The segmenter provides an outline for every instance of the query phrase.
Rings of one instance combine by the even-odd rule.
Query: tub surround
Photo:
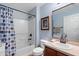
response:
[[[21,49],[16,49],[16,56],[28,56],[32,55],[32,52],[35,47],[35,45],[29,45],[31,46],[27,46]]]
[[[78,44],[77,45],[74,45],[75,44],[73,41],[72,43],[71,42],[69,43],[70,42],[66,43],[66,45],[69,45],[70,46],[70,48],[62,49],[57,47],[57,45],[59,45],[60,42],[59,41],[53,39],[53,41],[46,41],[46,40],[42,40],[43,43],[45,47],[45,49],[47,48],[48,50],[49,48],[53,50],[55,50],[54,53],[58,53],[58,54],[55,54],[59,56],[59,54],[62,56],[60,53],[62,53],[65,56],[67,55],[67,56],[79,56],[79,47]],[[55,51],[58,51],[58,52],[55,52]],[[72,44],[73,42],[74,44]],[[53,52],[51,52],[52,54]],[[44,52],[45,53],[45,51]],[[59,52],[61,52],[59,53]],[[70,43],[71,43],[71,44]],[[55,56],[55,55],[54,55]]]

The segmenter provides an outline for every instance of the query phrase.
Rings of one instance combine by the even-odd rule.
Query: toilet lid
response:
[[[36,52],[34,53],[39,52],[43,52],[44,49],[42,48],[38,47],[34,49],[33,52]]]

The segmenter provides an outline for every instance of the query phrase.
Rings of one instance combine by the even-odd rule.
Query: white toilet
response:
[[[36,47],[33,51],[33,53],[32,51],[33,56],[43,56],[44,46],[42,40],[41,42],[41,47]]]

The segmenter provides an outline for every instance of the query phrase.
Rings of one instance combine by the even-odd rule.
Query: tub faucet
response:
[[[67,39],[67,34],[62,34],[60,38],[60,43],[65,43],[66,45]]]

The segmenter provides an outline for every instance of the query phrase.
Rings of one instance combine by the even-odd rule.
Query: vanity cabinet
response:
[[[67,55],[57,51],[57,56],[67,56]]]
[[[44,56],[67,56],[67,55],[55,50],[50,48],[46,46],[45,45]]]
[[[56,51],[47,47],[45,47],[44,54],[44,56],[55,56],[56,55]]]

